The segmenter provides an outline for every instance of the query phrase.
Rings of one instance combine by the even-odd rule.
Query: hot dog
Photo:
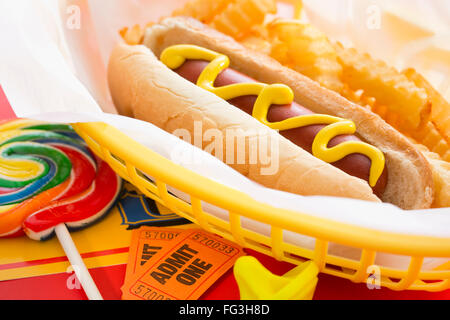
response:
[[[206,130],[212,128],[224,131],[229,127],[257,129],[267,126],[280,131],[279,140],[279,170],[271,175],[260,175],[261,163],[239,165],[229,164],[234,168],[255,181],[272,188],[304,195],[324,195],[355,198],[364,200],[389,202],[406,209],[430,207],[433,195],[433,185],[430,167],[419,151],[406,139],[373,113],[353,104],[292,70],[286,68],[265,55],[249,51],[230,38],[190,18],[166,18],[147,30],[143,46],[128,46],[121,43],[112,53],[108,69],[108,80],[113,99],[120,113],[151,122],[169,132],[183,127],[194,134],[194,122],[200,121]],[[232,64],[223,69],[212,68],[214,76],[204,76],[205,70],[219,57],[227,57]],[[356,126],[356,131],[339,131],[343,124]],[[196,53],[212,55],[210,60],[188,53],[191,48]],[[255,135],[246,134],[246,141],[259,140]],[[227,88],[233,84],[245,85],[236,90]],[[181,60],[181,63],[173,63],[168,60]],[[269,102],[260,97],[270,96]]]
[[[331,164],[351,175],[365,180],[369,183],[369,176],[371,161],[367,156],[356,153],[352,153],[337,161]],[[312,145],[315,137],[326,125],[309,125],[311,126],[301,127],[279,132],[286,138],[310,153],[312,153]],[[313,112],[293,101],[290,105],[272,105],[269,110],[268,115],[268,121],[273,122],[280,121],[298,116],[309,114],[313,114]],[[196,83],[202,72],[210,62],[198,60],[190,60],[174,71],[192,83]],[[231,68],[228,68],[219,74],[215,82],[215,87],[222,87],[230,84],[256,82],[257,81]],[[257,96],[243,96],[229,100],[230,103],[251,115]],[[387,181],[387,170],[385,166],[382,174],[375,185],[372,189],[377,196],[381,197],[384,191]],[[346,141],[362,141],[356,135],[340,135],[331,139],[328,145],[330,148]]]

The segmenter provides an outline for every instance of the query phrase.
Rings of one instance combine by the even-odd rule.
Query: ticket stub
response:
[[[162,249],[167,246],[181,234],[184,230],[180,229],[166,228],[159,228],[141,227],[141,228],[133,232],[131,242],[129,253],[127,268],[126,267],[125,283],[127,283],[132,276],[137,273],[137,270],[144,267],[145,263],[151,259],[159,259],[164,252]]]
[[[200,229],[181,229],[150,227],[144,227],[134,231],[130,248],[129,257],[125,280],[122,290],[123,294],[122,298],[128,300],[196,300],[219,278],[232,267],[237,259],[245,254],[241,247],[229,241]]]

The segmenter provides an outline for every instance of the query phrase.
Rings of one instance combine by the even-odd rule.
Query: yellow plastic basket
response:
[[[450,288],[450,238],[443,238],[407,235],[374,230],[332,221],[298,212],[275,208],[256,201],[247,195],[197,174],[176,164],[138,143],[117,129],[104,123],[77,123],[73,127],[95,153],[109,164],[120,176],[134,185],[144,194],[208,231],[215,233],[240,245],[294,264],[300,264],[308,260],[313,260],[319,268],[320,272],[348,279],[356,283],[366,282],[368,278],[372,285],[380,285],[395,290],[415,290],[440,291]],[[410,259],[408,267],[404,269],[398,269],[374,265],[376,256],[380,252],[404,256]],[[315,238],[315,248],[311,250],[283,242],[283,230],[287,230]],[[360,260],[353,260],[329,254],[328,249],[330,242],[361,249]],[[271,226],[270,237],[256,233],[241,227],[241,217],[246,217]],[[202,202],[211,204],[229,212],[229,221],[222,220],[202,209]],[[428,257],[448,258],[448,262],[433,270],[422,271],[423,260]],[[190,195],[190,203],[177,198],[168,192],[167,185]],[[146,178],[143,173],[154,178],[155,183]],[[377,270],[375,277],[370,274]]]

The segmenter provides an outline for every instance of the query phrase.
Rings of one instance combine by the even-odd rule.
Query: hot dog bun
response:
[[[240,128],[246,133],[246,140],[261,139],[261,136],[252,135],[249,129],[259,130],[267,128],[255,119],[211,93],[204,90],[191,83],[170,70],[157,59],[149,49],[143,46],[118,45],[112,54],[109,67],[109,83],[114,101],[120,113],[150,122],[171,133],[180,128],[186,129],[194,136],[193,121],[201,121],[203,125],[203,132],[214,127],[222,131],[229,127]],[[326,195],[353,198],[372,201],[379,201],[365,181],[351,176],[316,158],[279,135],[279,164],[280,170],[274,175],[261,175],[261,164],[230,164],[230,166],[249,178],[266,186],[285,191],[306,195]]]
[[[355,121],[359,136],[384,152],[389,173],[388,181],[382,200],[409,209],[430,207],[433,197],[433,185],[430,167],[419,151],[400,134],[376,115],[352,103],[296,72],[282,66],[277,62],[264,55],[249,51],[230,38],[192,19],[179,17],[165,19],[147,30],[144,42],[150,50],[142,46],[119,45],[111,56],[108,75],[111,92],[115,103],[120,113],[151,122],[169,132],[183,127],[194,134],[193,121],[202,121],[204,131],[211,128],[222,130],[230,127],[241,128],[248,133],[250,128],[256,131],[266,127],[251,117],[223,100],[182,78],[163,65],[157,58],[164,49],[174,44],[193,44],[205,47],[228,55],[231,61],[231,67],[262,82],[269,83],[284,83],[293,89],[296,101],[314,112],[333,115]],[[274,175],[261,175],[261,164],[230,165],[251,179],[272,188],[304,195],[325,195],[379,201],[365,181],[351,176],[316,158],[279,135],[279,162],[280,170]],[[255,135],[246,135],[247,140],[262,138]]]

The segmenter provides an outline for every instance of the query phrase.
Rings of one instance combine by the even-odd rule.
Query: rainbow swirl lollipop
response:
[[[121,189],[121,180],[105,162],[94,156],[81,139],[69,125],[46,124],[25,120],[15,120],[0,125],[0,237],[8,237],[19,236],[24,232],[31,238],[35,240],[45,240],[52,236],[57,225],[63,223],[70,229],[79,229],[87,226],[104,216],[113,205]]]

